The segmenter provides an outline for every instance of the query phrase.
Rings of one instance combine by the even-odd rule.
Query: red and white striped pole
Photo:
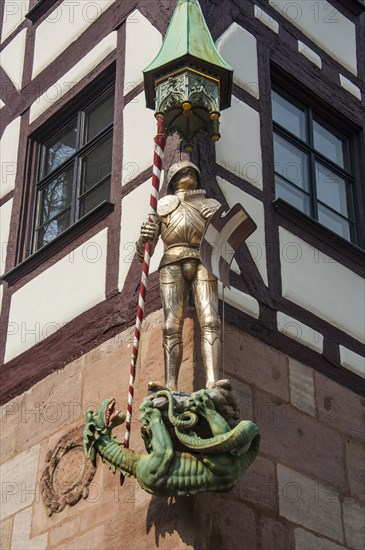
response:
[[[135,375],[140,337],[140,332],[144,315],[145,301],[151,254],[151,244],[148,240],[145,245],[144,255],[140,285],[139,297],[134,334],[132,353],[131,359],[127,409],[126,422],[126,429],[123,443],[125,447],[129,447],[129,441],[130,437]],[[149,221],[155,221],[157,213],[157,205],[159,194],[160,179],[162,167],[162,163],[166,141],[164,133],[164,118],[162,114],[156,115],[157,123],[157,134],[154,139],[155,144],[154,149],[153,169],[152,180],[152,190],[150,198],[150,202],[151,212],[149,216]]]

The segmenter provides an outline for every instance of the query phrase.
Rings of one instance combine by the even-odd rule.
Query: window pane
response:
[[[80,200],[80,218],[86,214],[105,200],[108,200],[110,196],[110,179],[108,179],[99,186],[94,189],[84,197]]]
[[[40,191],[40,206],[39,225],[42,225],[70,205],[72,200],[73,170],[74,170],[73,166],[55,178],[44,188]]]
[[[84,193],[93,187],[111,173],[112,155],[112,138],[109,138],[100,145],[85,156],[82,160],[82,193]]]
[[[337,234],[350,241],[350,235],[349,222],[339,216],[322,205],[318,204],[318,214],[319,222],[326,226]]]
[[[273,91],[272,98],[273,120],[301,139],[306,141],[305,112],[285,99],[276,92]]]
[[[343,215],[347,217],[348,215],[346,191],[346,183],[344,179],[317,162],[316,163],[316,173],[317,195],[318,200],[324,203]]]
[[[275,172],[286,179],[307,191],[308,189],[308,155],[278,135],[274,134]]]
[[[76,118],[51,139],[44,143],[43,154],[43,172],[41,177],[44,177],[71,157],[76,152],[77,125],[77,121]]]
[[[310,203],[308,195],[307,195],[299,189],[289,183],[288,183],[278,176],[277,175],[275,179],[276,185],[276,192],[277,196],[281,198],[299,210],[308,215],[310,215]]]
[[[114,106],[114,93],[113,93],[96,106],[86,113],[86,127],[85,142],[88,142],[113,122]]]
[[[344,168],[344,153],[343,149],[344,145],[343,141],[341,140],[335,135],[319,124],[319,123],[315,121],[313,122],[314,140],[314,146],[316,150],[317,150],[327,158],[331,160],[340,166]]]
[[[71,225],[70,221],[71,219],[71,213],[70,209],[69,209],[57,218],[49,222],[44,226],[37,231],[37,238],[36,249],[38,249],[50,242],[54,239]]]

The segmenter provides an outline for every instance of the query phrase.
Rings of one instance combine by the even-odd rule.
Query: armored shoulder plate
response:
[[[192,207],[196,210],[200,212],[201,209],[205,206],[209,206],[218,209],[221,205],[217,200],[205,197],[205,191],[204,194],[196,195],[191,195],[185,196],[185,202],[186,202]]]
[[[158,216],[162,217],[172,213],[179,206],[180,202],[179,198],[177,196],[173,195],[167,195],[158,201],[157,212]]]

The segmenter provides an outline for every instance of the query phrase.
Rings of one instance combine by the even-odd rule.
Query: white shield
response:
[[[204,266],[212,273],[228,288],[230,288],[229,279],[230,266],[236,251],[242,242],[248,238],[253,233],[257,227],[255,223],[240,204],[236,203],[229,211],[224,205],[217,210],[209,221],[205,229],[200,246],[200,257]]]

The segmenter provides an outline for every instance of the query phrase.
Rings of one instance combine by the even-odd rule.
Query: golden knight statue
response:
[[[192,290],[201,331],[201,348],[206,377],[206,388],[212,387],[218,380],[221,361],[221,327],[218,312],[218,279],[204,267],[200,260],[199,247],[206,225],[216,210],[221,206],[217,200],[206,198],[204,190],[200,189],[201,173],[197,166],[189,161],[182,161],[172,165],[167,173],[168,194],[158,201],[157,222],[146,222],[142,225],[140,237],[136,244],[138,258],[143,261],[145,242],[150,240],[152,247],[152,254],[160,235],[165,246],[164,254],[159,266],[161,295],[164,317],[163,341],[165,369],[165,384],[171,390],[176,390],[183,349],[182,340],[185,307],[189,290]]]

